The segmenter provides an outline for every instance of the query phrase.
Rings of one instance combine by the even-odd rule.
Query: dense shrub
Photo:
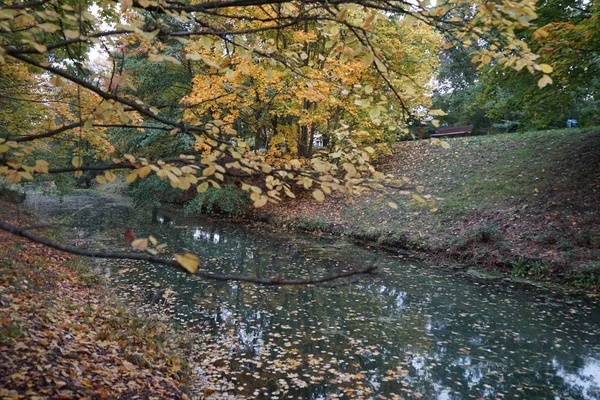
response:
[[[577,287],[581,289],[587,289],[596,290],[600,289],[600,262],[586,264],[581,266],[575,270],[569,272],[567,276],[567,281]]]
[[[199,194],[185,204],[183,210],[185,214],[216,213],[222,214],[228,216],[234,216],[241,215],[250,203],[250,199],[248,193],[238,188],[237,186],[229,184],[219,189],[212,187],[204,192]]]
[[[183,192],[179,189],[173,188],[170,184],[168,180],[163,181],[155,175],[152,175],[145,179],[139,180],[136,181],[129,186],[128,195],[132,197],[136,208],[141,208],[150,205],[158,207],[165,203],[168,204],[175,204],[180,202],[182,197]]]
[[[26,194],[19,188],[15,185],[10,185],[12,184],[0,182],[0,199],[3,200],[14,203],[21,203],[25,201]]]

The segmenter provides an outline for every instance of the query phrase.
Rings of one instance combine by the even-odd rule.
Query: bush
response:
[[[579,267],[578,269],[571,271],[567,274],[567,281],[576,287],[582,289],[589,289],[596,290],[600,289],[600,263],[591,263],[589,264],[585,264]]]
[[[229,216],[235,216],[243,214],[250,203],[250,199],[248,193],[238,188],[236,185],[225,185],[220,189],[210,188],[204,192],[199,194],[191,200],[185,203],[183,210],[185,214],[217,213]]]
[[[171,186],[168,180],[162,181],[159,177],[152,175],[145,179],[135,181],[129,186],[128,193],[133,199],[135,208],[142,208],[149,205],[156,207],[160,207],[163,203],[172,204],[179,203],[184,192]]]
[[[509,133],[515,132],[518,130],[520,123],[516,121],[503,120],[501,123],[492,124],[492,129],[496,131],[496,132]]]
[[[324,231],[326,227],[326,222],[321,219],[317,218],[308,217],[300,216],[295,223],[298,228],[306,231],[313,232]]]
[[[533,262],[528,262],[524,260],[514,260],[509,262],[511,269],[511,275],[518,277],[526,277],[531,276],[539,279],[542,278],[546,278],[551,273],[551,269],[549,265],[539,261]]]
[[[0,199],[13,203],[21,203],[25,201],[26,195],[20,188],[15,185],[10,184],[6,183],[0,182]]]
[[[500,236],[500,231],[497,224],[491,224],[487,225],[478,227],[475,233],[475,237],[479,242],[484,243],[488,243],[492,242]]]

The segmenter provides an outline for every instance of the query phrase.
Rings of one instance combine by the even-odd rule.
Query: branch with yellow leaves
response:
[[[113,259],[125,259],[149,262],[185,270],[197,276],[208,280],[249,282],[255,284],[271,286],[286,286],[315,285],[333,282],[352,277],[373,275],[377,271],[377,266],[371,266],[361,269],[343,270],[337,273],[314,279],[285,279],[269,277],[256,277],[244,275],[214,273],[199,269],[196,255],[189,253],[182,255],[175,255],[175,259],[168,259],[148,254],[124,252],[109,252],[83,249],[55,242],[29,232],[30,228],[21,228],[0,220],[0,229],[13,234],[54,249],[77,255],[94,258]]]

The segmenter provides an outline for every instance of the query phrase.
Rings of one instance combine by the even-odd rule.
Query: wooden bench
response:
[[[468,124],[467,126],[445,127],[436,129],[436,133],[429,135],[432,137],[459,136],[465,136],[471,133],[473,126]]]

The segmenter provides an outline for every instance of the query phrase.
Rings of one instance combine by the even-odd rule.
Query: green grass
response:
[[[391,190],[383,196],[374,194],[354,199],[342,209],[341,218],[348,234],[356,235],[374,243],[400,242],[399,237],[409,238],[406,243],[418,243],[420,247],[427,248],[492,265],[507,265],[507,260],[528,259],[527,276],[545,277],[545,265],[562,266],[551,270],[557,271],[600,259],[600,238],[598,234],[600,189],[600,128],[502,134],[448,139],[451,149],[433,145],[428,141],[403,142],[396,145],[393,155],[382,161],[382,171],[409,178],[413,187],[424,186],[424,195],[431,195],[437,202],[437,212],[431,213],[427,207],[407,206],[411,198]],[[401,206],[396,211],[386,205],[388,200],[395,200]],[[327,216],[316,213],[313,218],[321,219],[330,226]]]

